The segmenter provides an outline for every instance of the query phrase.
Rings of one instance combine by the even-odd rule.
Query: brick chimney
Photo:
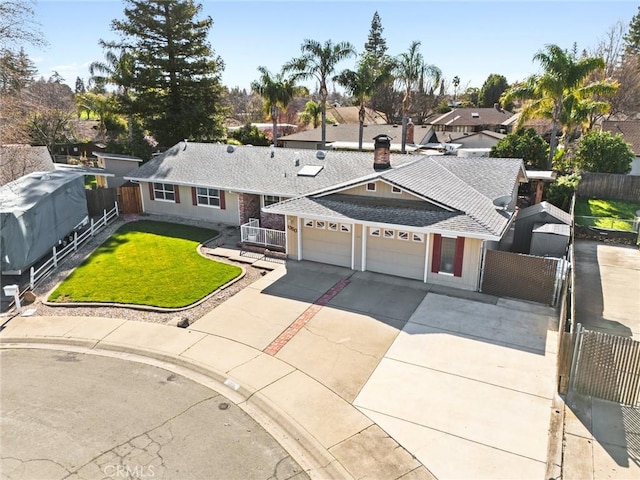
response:
[[[410,121],[406,125],[405,142],[407,144],[414,144],[414,124]]]
[[[380,134],[373,138],[374,142],[374,170],[384,170],[390,168],[390,145],[392,137],[384,134]]]

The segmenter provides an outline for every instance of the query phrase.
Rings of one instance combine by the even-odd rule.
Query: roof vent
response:
[[[325,167],[322,165],[305,165],[299,170],[297,174],[299,176],[314,177]]]
[[[300,165],[300,160],[301,160],[299,152],[295,152],[294,161],[294,166],[297,167]]]
[[[322,160],[324,160],[326,157],[326,152],[322,150],[318,150],[316,153],[316,158]]]
[[[271,144],[269,148],[270,156],[272,158],[274,157],[275,153],[275,145],[273,144]]]
[[[472,112],[471,115],[472,118],[479,118],[480,116],[481,115],[477,112]]]
[[[229,153],[233,153],[235,150],[235,146],[231,145],[227,145],[227,152]]]

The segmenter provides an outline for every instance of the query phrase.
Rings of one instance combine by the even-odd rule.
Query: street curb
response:
[[[75,351],[79,353],[99,355],[155,366],[181,375],[216,391],[234,403],[264,428],[292,457],[312,479],[337,479],[353,480],[353,478],[327,449],[297,422],[278,407],[259,391],[253,391],[234,382],[222,373],[200,363],[177,356],[156,351],[119,344],[78,339],[51,337],[2,337],[0,341],[0,349],[27,348]]]
[[[547,451],[547,464],[544,478],[550,480],[562,479],[562,471],[564,431],[565,409],[565,403],[558,393],[555,392],[551,408],[551,414],[549,432],[549,439]]]

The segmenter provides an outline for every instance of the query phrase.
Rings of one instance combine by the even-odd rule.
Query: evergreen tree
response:
[[[225,138],[222,123],[225,111],[222,102],[223,89],[220,82],[220,75],[224,67],[222,60],[215,55],[206,38],[213,23],[211,17],[196,19],[202,9],[201,4],[196,5],[193,0],[125,0],[127,5],[124,11],[125,19],[111,21],[112,29],[121,34],[121,41],[101,43],[105,48],[131,54],[135,60],[132,88],[135,92],[132,108],[133,112],[144,119],[146,128],[161,145],[170,146],[183,139],[213,141]]]
[[[373,16],[367,41],[364,46],[365,55],[369,55],[375,58],[381,58],[385,56],[387,49],[386,40],[382,35],[383,29],[380,17],[377,11],[376,11]]]
[[[77,77],[75,83],[75,93],[77,94],[81,94],[86,92],[86,88],[83,79],[79,77]]]
[[[0,93],[5,94],[18,92],[28,86],[33,80],[37,72],[34,64],[22,48],[16,53],[9,49],[4,49],[0,51]]]
[[[625,47],[625,53],[635,55],[640,53],[640,6],[638,12],[632,19],[629,25],[629,29],[624,37]]]
[[[491,148],[490,157],[505,158],[521,158],[527,166],[536,169],[544,169],[546,165],[548,146],[544,139],[540,136],[531,128],[521,128],[500,140],[495,146]]]
[[[509,86],[507,80],[503,75],[495,74],[490,74],[483,84],[479,94],[480,107],[493,107],[495,103],[499,103],[502,93],[506,91]],[[508,110],[507,106],[502,106]]]

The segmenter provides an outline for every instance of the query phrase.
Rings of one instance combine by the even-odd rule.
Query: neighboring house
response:
[[[335,150],[357,150],[359,139],[359,123],[353,124],[331,124],[326,126],[326,146]],[[402,137],[402,125],[374,124],[365,124],[363,131],[363,150],[374,151],[374,138],[379,135],[387,135],[392,138],[390,147],[392,151],[401,151]],[[321,127],[300,132],[282,137],[278,140],[285,148],[298,149],[308,149],[315,150],[321,148]],[[416,126],[409,123],[406,138],[407,151],[415,151],[416,146],[429,143],[433,136],[433,130],[428,126]]]
[[[18,179],[23,176],[36,172],[49,172],[54,170],[54,164],[50,154],[46,146],[33,146],[20,144],[0,145],[0,186],[4,185]]]
[[[167,151],[125,175],[125,179],[140,183],[143,211],[149,213],[179,215],[191,218],[237,226],[248,222],[250,218],[260,218],[262,227],[285,229],[283,216],[261,213],[261,208],[282,200],[331,186],[363,176],[371,171],[371,153],[331,151],[319,151],[304,149],[297,151],[281,148],[180,142]],[[396,165],[415,160],[412,156],[402,155],[395,160]]]
[[[289,258],[314,261],[347,267],[355,270],[379,272],[469,290],[479,290],[482,259],[485,249],[495,249],[509,228],[514,214],[519,182],[527,181],[523,161],[516,159],[477,159],[442,156],[434,157],[415,156],[415,161],[403,165],[393,164],[387,147],[376,148],[374,163],[368,175],[303,196],[287,200],[264,208],[264,212],[286,216],[287,252]]]
[[[480,132],[485,130],[489,130],[501,133],[508,133],[510,124],[509,119],[515,115],[513,113],[499,108],[458,108],[441,115],[435,114],[429,117],[425,122],[425,124],[431,125],[436,132],[442,131],[447,132]]]
[[[636,157],[633,161],[631,170],[629,174],[632,175],[640,176],[640,120],[633,120],[617,121],[603,121],[601,127],[602,131],[608,131],[613,134],[621,134],[625,142],[629,144]]]
[[[93,152],[93,155],[97,157],[97,166],[113,176],[97,176],[97,186],[105,188],[119,187],[125,183],[124,176],[130,172],[136,169],[143,160],[139,158],[126,155],[100,152]]]
[[[506,136],[506,134],[500,133],[490,130],[484,130],[479,132],[449,132],[441,131],[435,132],[436,141],[440,143],[450,143],[459,145],[458,149],[479,148],[490,149]]]
[[[328,106],[326,113],[327,118],[332,118],[337,124],[359,124],[359,114],[360,106],[354,106],[342,107],[340,106]],[[365,106],[365,118],[364,122],[367,124],[387,124],[387,122],[384,114]]]

